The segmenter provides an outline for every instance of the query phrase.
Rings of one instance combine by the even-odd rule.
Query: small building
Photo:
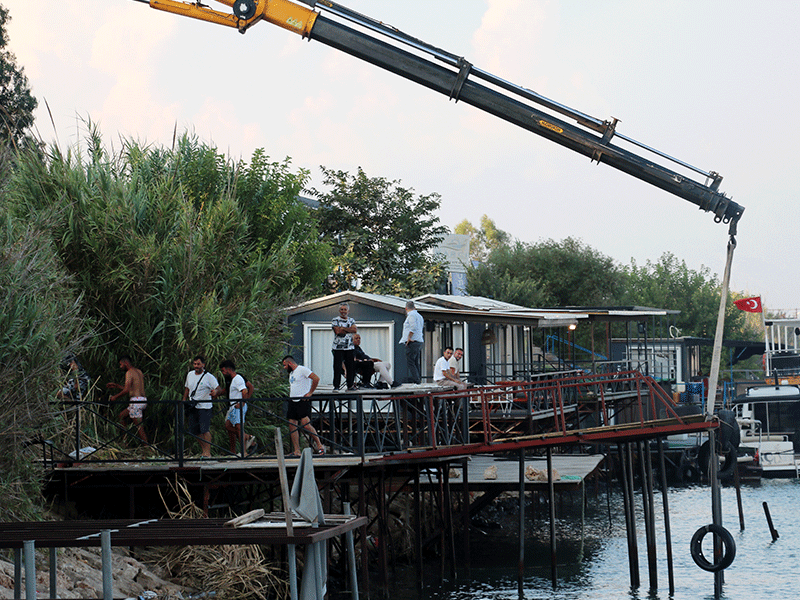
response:
[[[543,309],[530,308],[482,297],[429,294],[413,299],[425,322],[425,338],[422,369],[423,381],[431,381],[433,364],[447,345],[465,350],[461,373],[471,382],[481,384],[513,379],[524,380],[538,373],[581,369],[588,372],[607,371],[612,361],[611,334],[640,346],[656,331],[669,327],[660,321],[677,312],[640,307]],[[340,303],[348,303],[362,338],[362,349],[369,355],[391,363],[394,380],[405,382],[407,375],[404,346],[400,344],[407,298],[356,291],[345,291],[311,300],[289,309],[287,316],[291,337],[289,351],[321,377],[321,386],[331,385],[333,374],[331,347],[332,339],[331,320],[336,317]]]

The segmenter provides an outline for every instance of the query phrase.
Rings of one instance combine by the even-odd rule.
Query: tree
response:
[[[369,292],[391,294],[407,297],[433,291],[442,279],[445,271],[444,265],[432,252],[447,231],[435,214],[441,203],[437,193],[415,196],[413,189],[401,187],[400,182],[378,177],[370,178],[360,167],[355,175],[322,167],[324,185],[329,187],[328,191],[309,190],[319,201],[318,220],[323,239],[331,244],[333,255],[333,271],[328,279],[331,292],[359,288]]]
[[[624,269],[625,283],[624,303],[679,310],[676,325],[684,335],[706,338],[714,338],[720,299],[720,281],[705,265],[696,271],[689,268],[684,261],[679,259],[670,252],[665,252],[656,263],[647,260],[644,266],[639,266],[632,260],[630,266]],[[733,306],[733,297],[729,295],[726,309],[724,334],[726,339],[758,339],[756,333],[746,326],[745,314]]]
[[[20,148],[29,140],[28,132],[34,121],[33,112],[37,106],[37,101],[32,95],[23,68],[16,65],[16,56],[7,49],[9,41],[5,23],[10,19],[9,10],[0,5],[0,153],[8,148]]]
[[[549,240],[531,245],[519,242],[513,246],[503,246],[491,252],[485,266],[468,270],[468,292],[482,295],[481,290],[490,290],[497,299],[529,306],[605,306],[615,303],[619,297],[622,278],[619,268],[613,259],[573,238],[567,238],[560,242]]]
[[[520,242],[511,247],[500,247],[491,253],[487,261],[467,268],[467,293],[471,295],[482,296],[528,307],[537,307],[548,306],[552,304],[552,297],[548,292],[541,280],[533,278],[519,272],[518,265],[524,261],[525,245]]]
[[[466,219],[462,220],[454,229],[454,233],[460,234],[470,235],[470,257],[472,261],[481,262],[485,262],[488,258],[489,254],[494,251],[509,245],[511,238],[510,234],[496,227],[494,221],[485,214],[481,217],[479,230]]]

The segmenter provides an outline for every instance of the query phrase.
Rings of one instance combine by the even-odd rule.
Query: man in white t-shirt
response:
[[[306,367],[298,364],[290,354],[283,359],[282,366],[289,373],[290,389],[290,396],[287,409],[287,418],[290,424],[290,435],[293,451],[290,457],[300,457],[299,432],[300,427],[311,436],[317,453],[321,455],[325,453],[325,449],[318,436],[316,431],[310,422],[311,408],[311,401],[307,399],[312,396],[320,381],[319,377]]]
[[[459,390],[466,390],[466,384],[456,377],[451,370],[449,360],[453,354],[453,348],[448,346],[445,349],[442,356],[438,359],[434,367],[433,376],[433,381],[438,385],[444,387],[454,387]]]
[[[448,362],[452,373],[457,380],[466,384],[461,378],[460,373],[459,361],[462,359],[464,353],[462,348],[455,348],[453,354]]]
[[[184,404],[187,408],[186,413],[186,431],[198,437],[201,449],[201,459],[211,458],[210,449],[211,439],[210,426],[213,406],[211,399],[217,396],[219,384],[215,376],[205,370],[206,358],[200,354],[193,358],[192,364],[193,370],[188,372],[185,381],[183,400]]]
[[[237,373],[235,363],[231,360],[226,360],[221,363],[220,367],[226,382],[230,382],[227,390],[220,388],[220,393],[227,393],[229,401],[229,408],[226,415],[225,426],[229,439],[229,449],[232,454],[236,454],[236,441],[242,439],[242,430],[248,405],[243,401],[250,398],[252,386],[248,383],[242,375]],[[244,437],[242,456],[246,456],[253,450],[256,443],[255,437],[245,432]]]

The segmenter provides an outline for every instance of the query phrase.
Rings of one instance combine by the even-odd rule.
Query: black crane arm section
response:
[[[616,132],[617,120],[599,120],[478,69],[462,58],[418,40],[387,25],[327,0],[217,0],[233,8],[233,14],[219,12],[201,4],[172,0],[138,0],[158,9],[236,28],[243,33],[255,23],[264,20],[368,62],[447,96],[451,99],[469,104],[599,162],[606,164],[684,199],[713,214],[716,222],[728,223],[732,237],[744,208],[718,190],[722,176],[715,172],[706,172]],[[705,178],[703,183],[662,164],[671,163]],[[611,142],[616,139],[646,152],[645,156]],[[562,120],[562,116],[574,120],[575,124]]]

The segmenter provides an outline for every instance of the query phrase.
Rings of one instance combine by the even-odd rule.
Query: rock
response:
[[[545,482],[548,481],[548,476],[546,470],[540,470],[533,467],[529,465],[525,470],[525,478],[531,481],[541,481]],[[560,476],[557,471],[558,470],[552,469],[552,477],[554,481],[559,480]]]
[[[102,577],[100,548],[64,548],[57,552],[57,592],[59,598],[81,598],[102,597]],[[138,597],[150,592],[146,597],[155,598],[179,598],[181,594],[186,595],[187,588],[163,579],[148,566],[129,556],[124,549],[112,548],[112,563],[113,597],[118,598]],[[36,576],[37,582],[37,597],[50,597],[49,580],[49,550],[40,550],[37,554]],[[0,599],[14,599],[14,563],[0,559]],[[25,580],[23,563],[22,596],[25,596]]]

